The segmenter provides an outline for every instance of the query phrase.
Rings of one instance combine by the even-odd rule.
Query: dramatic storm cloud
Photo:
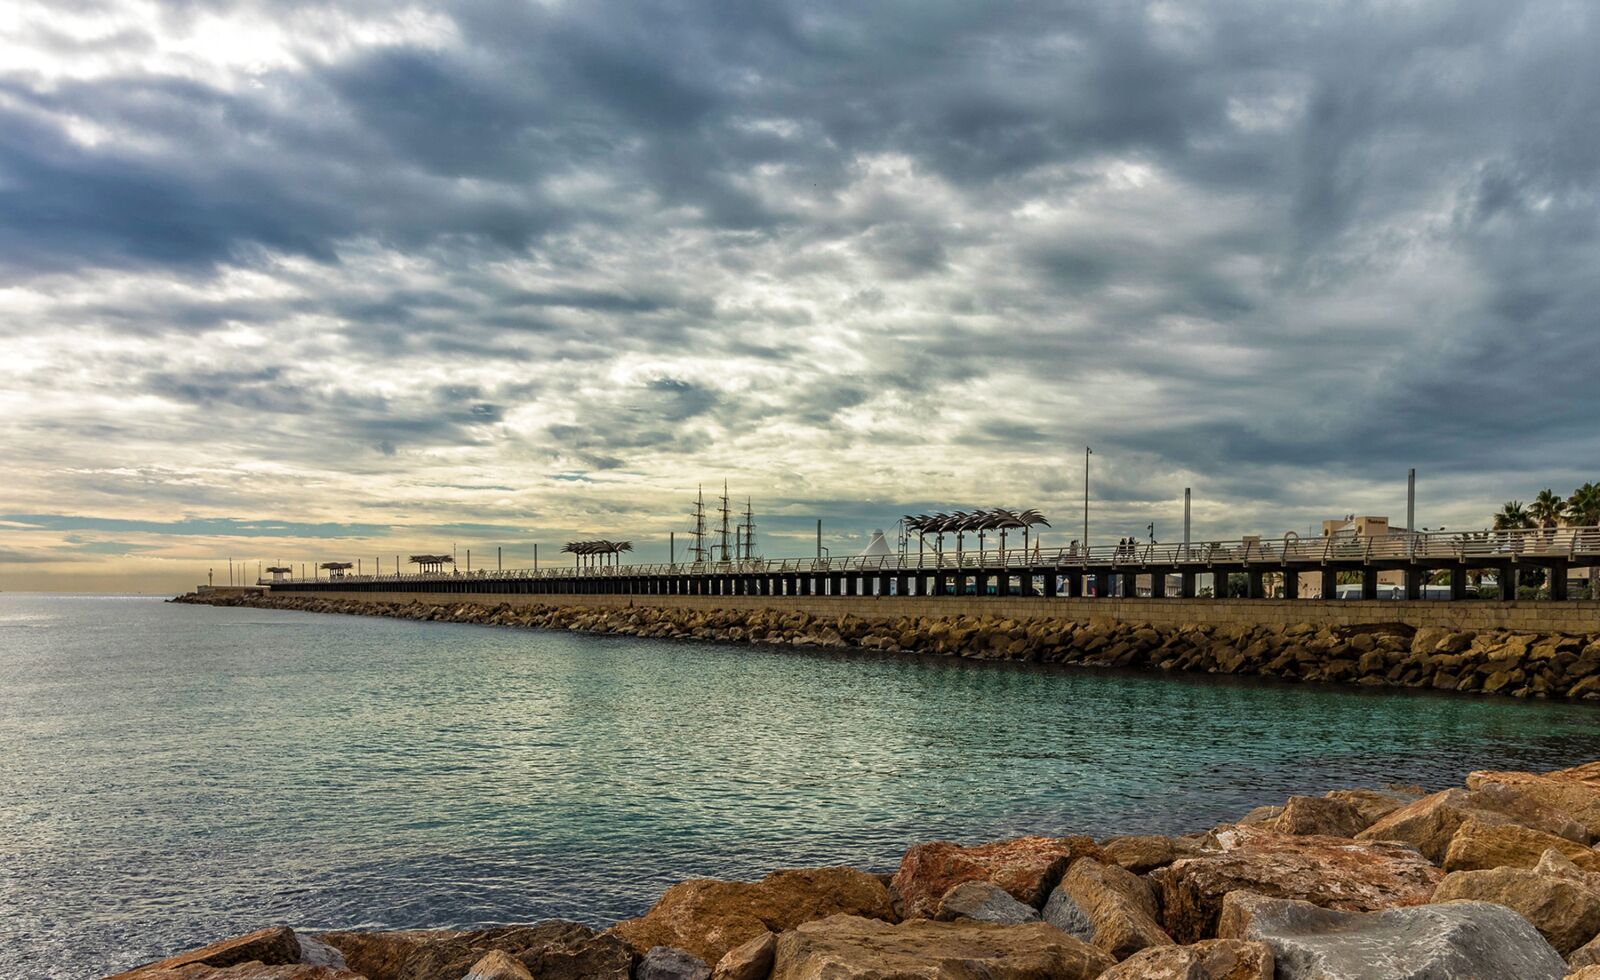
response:
[[[665,557],[667,532],[683,532],[696,484],[754,497],[768,554],[800,554],[818,516],[838,549],[913,507],[1039,506],[1064,542],[1080,518],[1084,445],[1094,445],[1095,538],[1176,534],[1182,487],[1194,486],[1199,537],[1281,532],[1353,510],[1401,516],[1407,467],[1420,470],[1420,525],[1481,526],[1502,500],[1600,478],[1594,393],[1600,305],[1600,14],[1590,2],[1405,2],[677,3],[478,0],[439,5],[17,0],[0,27],[0,417],[8,479],[0,501],[0,583],[187,584],[228,557],[298,562],[467,546],[519,565],[572,535],[632,537],[644,558]]]

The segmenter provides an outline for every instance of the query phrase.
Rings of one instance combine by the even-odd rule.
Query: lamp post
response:
[[[1083,540],[1083,546],[1086,553],[1089,545],[1089,536],[1088,532],[1089,526],[1089,458],[1092,454],[1092,449],[1086,446],[1085,453],[1085,478],[1084,501]]]

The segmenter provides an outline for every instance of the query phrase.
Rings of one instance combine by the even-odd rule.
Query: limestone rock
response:
[[[894,920],[887,889],[877,877],[849,867],[779,870],[754,883],[702,879],[683,882],[671,887],[644,916],[619,923],[611,930],[642,954],[655,945],[681,947],[709,963],[716,962],[729,950],[765,932],[783,932],[807,921],[837,914]]]
[[[1366,980],[1401,976],[1410,980],[1561,980],[1567,967],[1558,954],[1524,918],[1504,906],[1483,902],[1452,902],[1391,909],[1368,913],[1343,912],[1293,900],[1266,898],[1246,891],[1230,895],[1221,921],[1225,937],[1262,941],[1272,949],[1277,980]]]
[[[673,947],[658,946],[652,948],[643,956],[634,973],[634,980],[710,980],[712,971],[703,960],[684,950]]]
[[[1089,837],[1075,836],[1062,838],[1028,837],[965,848],[950,842],[935,842],[917,845],[907,851],[893,879],[893,886],[900,898],[906,918],[933,916],[944,893],[963,881],[986,880],[998,885],[1018,900],[1038,909],[1075,858],[1100,855],[1099,849]]]
[[[1600,980],[1600,966],[1586,965],[1575,969],[1566,975],[1565,980]]]
[[[1483,823],[1508,822],[1508,818],[1474,810],[1467,792],[1460,789],[1450,789],[1423,797],[1387,815],[1356,835],[1358,841],[1398,841],[1411,845],[1436,864],[1441,862],[1455,832],[1471,816],[1477,816]]]
[[[771,972],[777,944],[777,936],[770,932],[766,932],[727,952],[716,965],[713,974],[713,980],[766,980]]]
[[[1012,926],[973,922],[938,922],[919,918],[895,925],[883,921],[850,916],[837,916],[805,923],[779,937],[771,980],[885,980],[889,978],[967,978],[989,980],[1089,980],[1099,976],[1115,963],[1109,955],[1041,923]]]
[[[1145,880],[1118,866],[1086,858],[1073,863],[1047,905],[1055,903],[1059,909],[1066,906],[1055,896],[1064,895],[1090,924],[1089,942],[1120,960],[1151,945],[1171,945],[1173,940],[1158,924],[1159,910],[1153,890]],[[1082,928],[1074,921],[1068,932],[1082,939]]]
[[[515,925],[475,931],[429,930],[324,933],[318,938],[341,951],[352,970],[374,980],[458,980],[488,953],[497,949],[507,953],[540,980],[552,980],[582,977],[629,980],[635,956],[625,943],[613,936],[598,934],[588,926],[557,920],[531,925]]]
[[[1031,906],[1021,903],[999,886],[987,881],[968,881],[953,887],[942,899],[935,918],[944,921],[963,919],[1012,925],[1039,920],[1039,912]]]
[[[1341,837],[1353,837],[1368,826],[1371,821],[1364,821],[1360,811],[1353,805],[1343,801],[1321,797],[1291,796],[1271,827],[1281,833],[1300,835],[1317,835]]]
[[[469,972],[461,980],[533,980],[532,975],[523,964],[502,950],[492,950],[475,963]]]
[[[1157,835],[1132,835],[1109,838],[1099,844],[1104,860],[1122,867],[1136,874],[1143,874],[1171,863],[1179,857],[1193,853],[1194,849],[1182,841],[1169,837]]]
[[[111,977],[106,980],[142,980],[147,973],[172,970],[195,964],[212,967],[225,967],[254,961],[266,966],[299,964],[301,956],[300,944],[294,932],[286,927],[272,927],[229,938],[157,961]]]
[[[297,935],[296,937],[300,950],[299,962],[306,965],[325,966],[337,969],[349,969],[343,956],[337,949],[317,939],[307,935]]]
[[[1587,828],[1564,810],[1544,803],[1534,792],[1524,787],[1495,783],[1485,783],[1468,793],[1471,807],[1503,815],[1516,824],[1586,844],[1593,840]]]
[[[1505,867],[1487,870],[1458,871],[1447,875],[1433,897],[1433,901],[1470,900],[1499,903],[1513,909],[1534,925],[1559,953],[1567,955],[1595,938],[1600,932],[1600,894],[1573,880],[1533,870]]]
[[[1534,868],[1547,850],[1556,849],[1585,871],[1600,871],[1600,854],[1581,844],[1558,836],[1515,824],[1486,825],[1474,817],[1469,817],[1460,827],[1452,839],[1441,864],[1447,872],[1488,869],[1501,867]]]
[[[1568,966],[1574,969],[1584,967],[1595,967],[1600,968],[1600,935],[1571,952],[1567,957]]]
[[[1231,939],[1218,939],[1185,946],[1170,945],[1151,947],[1137,953],[1101,975],[1100,980],[1274,980],[1274,963],[1270,949],[1264,943]]]
[[[1240,826],[1271,825],[1282,813],[1285,807],[1276,805],[1265,805],[1251,809],[1235,823]]]
[[[1346,803],[1355,807],[1366,827],[1421,797],[1421,793],[1413,794],[1393,789],[1348,789],[1331,791],[1325,794],[1325,798]]]
[[[1521,772],[1481,771],[1470,773],[1465,784],[1471,789],[1477,790],[1491,784],[1515,786],[1546,806],[1565,812],[1584,826],[1592,839],[1600,838],[1600,763],[1589,764],[1543,774]]]
[[[1273,897],[1299,899],[1343,911],[1366,911],[1425,902],[1443,874],[1410,848],[1386,842],[1358,842],[1334,837],[1286,835],[1255,827],[1238,827],[1216,833],[1217,852],[1180,860],[1150,875],[1160,891],[1165,931],[1181,944],[1213,937],[1225,894],[1242,888]]]

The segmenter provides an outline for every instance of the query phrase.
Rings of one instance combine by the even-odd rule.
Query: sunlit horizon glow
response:
[[[683,549],[695,488],[753,498],[766,554],[810,554],[817,518],[839,554],[907,512],[995,506],[1040,508],[1061,545],[1080,535],[1084,444],[1093,444],[1093,538],[1179,534],[1182,488],[1194,487],[1197,537],[1275,536],[1351,512],[1403,517],[1406,468],[1419,469],[1419,525],[1482,528],[1502,501],[1600,479],[1591,374],[1600,351],[1600,78],[1592,69],[1600,11],[1577,3],[1258,4],[1232,0],[869,7],[812,2],[701,9],[654,3],[424,5],[246,0],[207,5],[92,0],[11,4],[0,22],[0,436],[8,466],[0,503],[0,589],[177,592],[238,561],[310,563],[472,548],[475,564],[525,567],[572,538],[627,537],[642,561],[665,559],[671,531]]]

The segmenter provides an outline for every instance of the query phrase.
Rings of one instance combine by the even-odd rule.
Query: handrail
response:
[[[1330,535],[1312,543],[1285,537],[1278,554],[1255,537],[1229,541],[1209,541],[1197,550],[1194,544],[1149,542],[1132,552],[1115,544],[1023,551],[1014,548],[950,554],[933,551],[919,560],[916,554],[703,562],[650,563],[581,569],[570,567],[360,575],[346,574],[333,582],[356,583],[431,581],[444,582],[607,578],[691,574],[811,574],[862,571],[933,573],[969,569],[985,571],[1132,566],[1199,569],[1216,564],[1325,564],[1342,560],[1367,564],[1377,561],[1447,561],[1461,564],[1539,559],[1600,563],[1600,526],[1547,529],[1486,530],[1479,532],[1400,532],[1383,536]],[[330,581],[316,577],[278,579],[275,584],[310,584]],[[258,579],[259,584],[274,584],[273,579]]]

